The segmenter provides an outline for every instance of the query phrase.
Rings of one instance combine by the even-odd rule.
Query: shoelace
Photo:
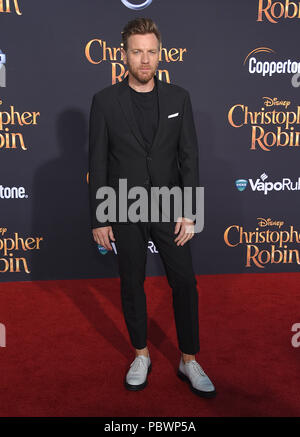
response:
[[[140,356],[136,357],[132,364],[130,366],[132,371],[135,372],[139,369],[140,365],[144,365],[145,366],[144,360],[140,357],[138,357]]]
[[[206,375],[203,369],[199,364],[198,362],[194,361],[191,362],[193,366],[196,371],[197,372],[202,376],[206,376]]]

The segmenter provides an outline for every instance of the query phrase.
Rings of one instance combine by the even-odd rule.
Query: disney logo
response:
[[[284,221],[272,221],[271,218],[266,218],[268,219],[262,218],[257,218],[258,222],[258,225],[261,227],[273,226],[277,226],[279,229],[284,225]]]
[[[264,105],[268,107],[273,106],[284,106],[286,109],[291,103],[290,101],[278,100],[278,98],[276,97],[272,98],[268,97],[263,97],[264,101]]]

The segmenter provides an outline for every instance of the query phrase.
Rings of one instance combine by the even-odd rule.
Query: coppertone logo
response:
[[[300,265],[300,253],[297,247],[300,243],[300,233],[292,226],[284,228],[285,222],[282,220],[274,220],[271,218],[266,218],[258,217],[257,224],[254,229],[247,230],[243,226],[236,224],[231,225],[227,227],[224,233],[224,241],[227,246],[231,248],[235,248],[242,245],[246,248],[245,255],[245,267],[256,267],[263,269],[267,266],[273,264],[295,264]]]
[[[28,196],[24,187],[5,187],[2,185],[0,185],[0,199],[19,199],[28,198]]]
[[[266,47],[260,47],[251,51],[246,57],[243,64],[244,65],[248,64],[248,72],[251,74],[258,74],[262,76],[267,76],[271,77],[275,74],[300,74],[300,62],[297,60],[289,60],[291,59],[283,60],[270,60],[263,61],[256,57],[257,54],[265,53],[269,55],[276,53],[273,49]]]
[[[252,191],[256,191],[261,192],[265,195],[272,191],[300,191],[300,177],[295,181],[293,181],[289,178],[284,178],[280,181],[268,181],[268,175],[264,173],[260,177],[255,180],[253,179],[249,179],[249,185]],[[240,191],[244,191],[248,184],[248,180],[244,179],[239,179],[235,182],[236,188]]]
[[[271,0],[258,0],[258,14],[257,21],[262,21],[267,20],[272,23],[278,23],[279,20],[288,18],[289,19],[300,18],[300,4],[289,0],[280,1],[276,0],[277,1]]]
[[[147,8],[152,2],[152,0],[148,0],[144,1],[143,2],[139,4],[135,4],[131,1],[125,0],[121,0],[121,1],[127,8],[138,11]]]
[[[0,13],[10,13],[14,12],[18,15],[22,15],[22,12],[21,12],[19,7],[18,0],[0,0]]]

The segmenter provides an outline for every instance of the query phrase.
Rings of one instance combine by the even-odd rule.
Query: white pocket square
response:
[[[177,116],[180,114],[178,112],[173,114],[168,115],[168,118],[172,118]]]

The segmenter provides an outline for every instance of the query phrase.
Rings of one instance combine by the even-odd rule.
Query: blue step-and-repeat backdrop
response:
[[[157,24],[163,37],[157,75],[160,80],[177,84],[187,89],[191,96],[198,137],[200,181],[205,193],[205,229],[191,241],[196,274],[255,272],[283,272],[298,271],[300,262],[299,246],[300,240],[299,196],[300,190],[300,63],[299,44],[300,2],[285,0],[188,0],[84,0],[0,0],[0,281],[109,277],[118,276],[116,252],[101,254],[93,240],[90,227],[88,196],[88,120],[92,96],[104,87],[123,80],[126,70],[121,57],[121,31],[127,22],[137,17],[151,17]],[[147,275],[157,275],[165,273],[153,242],[149,241]]]

